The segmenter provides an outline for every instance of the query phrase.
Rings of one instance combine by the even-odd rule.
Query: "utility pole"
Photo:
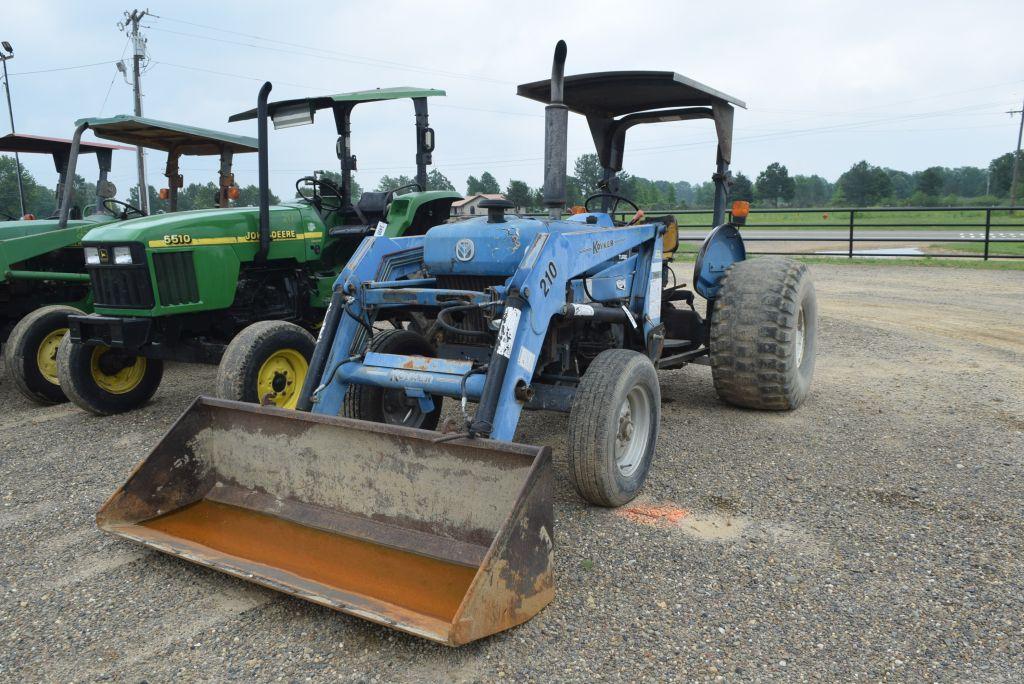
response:
[[[6,61],[13,58],[13,49],[8,41],[2,41],[2,50],[0,50],[0,60],[3,64],[3,69],[5,89],[12,134],[16,134],[9,85],[9,80]],[[26,212],[22,173],[22,169],[20,163],[20,158],[16,150],[13,156],[15,156],[21,216],[25,216]]]
[[[1022,110],[1012,110],[1008,112],[1011,116],[1017,114],[1021,114],[1021,122],[1019,127],[1017,145],[1013,161],[1012,177],[1010,191],[1010,206],[1015,208],[1016,204],[1019,164],[1021,153],[1022,135],[1024,135],[1024,102],[1022,102]]]
[[[148,9],[140,12],[138,9],[124,12],[125,19],[117,25],[121,29],[127,31],[132,41],[133,49],[133,74],[134,112],[135,116],[142,116],[142,95],[140,78],[141,64],[146,56],[146,39],[139,32],[139,24],[143,17],[149,14]],[[146,179],[146,175],[144,151],[141,146],[137,146],[138,187],[139,197],[139,208],[149,214],[148,195],[148,185]]]

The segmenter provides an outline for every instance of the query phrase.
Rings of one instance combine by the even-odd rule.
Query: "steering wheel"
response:
[[[102,206],[109,212],[116,215],[118,212],[110,205],[124,207],[120,212],[119,220],[125,220],[131,215],[136,215],[140,217],[144,217],[148,215],[139,208],[125,202],[111,198],[107,198],[102,201]]]
[[[12,221],[15,220],[15,217],[4,212],[0,211],[0,216],[3,216],[5,221],[10,220]]]
[[[388,190],[385,199],[385,206],[389,205],[397,194],[402,190],[413,188],[417,191],[422,191],[422,189],[417,182],[411,183]]]
[[[295,184],[296,191],[300,198],[315,206],[319,211],[336,211],[341,209],[345,204],[341,190],[332,182],[324,178],[318,178],[314,176],[307,176],[298,179]],[[307,195],[303,190],[312,187],[311,193]],[[325,197],[322,190],[327,189],[329,194]],[[334,196],[330,204],[323,201],[329,199]]]
[[[617,209],[620,203],[626,203],[636,212],[641,212],[639,206],[629,199],[623,196],[612,193],[603,192],[605,193],[595,193],[586,198],[584,204],[584,208],[589,212],[595,211],[588,207],[592,201],[596,199],[610,198],[614,200],[611,210],[607,213],[613,215],[617,213]]]

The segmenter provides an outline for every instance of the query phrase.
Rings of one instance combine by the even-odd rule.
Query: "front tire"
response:
[[[571,479],[580,495],[592,504],[609,507],[621,506],[635,498],[644,483],[654,456],[660,422],[660,387],[655,369],[648,357],[638,352],[622,349],[602,351],[592,362],[579,383],[570,413],[568,447]]]
[[[221,398],[251,403],[263,404],[265,400],[271,405],[286,409],[295,409],[305,379],[316,342],[310,333],[297,325],[284,321],[261,321],[247,327],[235,336],[227,348],[219,365],[216,383],[216,395]]]
[[[40,308],[23,317],[14,327],[8,339],[4,352],[5,364],[16,388],[27,398],[39,404],[48,405],[68,402],[66,394],[62,391],[57,373],[56,355],[61,341],[68,330],[67,319],[68,315],[79,315],[84,313],[76,308],[64,305],[54,305]]]
[[[347,392],[343,409],[343,416],[374,422],[391,424],[428,430],[435,430],[440,420],[443,397],[430,395],[434,409],[424,413],[417,399],[407,396],[403,390],[352,384]],[[396,329],[378,333],[371,340],[367,351],[381,353],[432,357],[436,356],[436,349],[421,335],[410,330]]]
[[[105,416],[130,411],[144,404],[153,396],[160,384],[163,372],[163,361],[133,354],[123,349],[111,348],[101,345],[95,346],[73,343],[69,335],[65,335],[57,351],[57,366],[60,385],[69,399],[83,409],[97,415]]]
[[[736,406],[764,410],[791,410],[800,406],[809,394],[815,364],[817,319],[816,294],[807,266],[794,260],[774,257],[763,257],[733,264],[727,269],[714,307],[711,324],[709,354],[715,389],[721,399]]]

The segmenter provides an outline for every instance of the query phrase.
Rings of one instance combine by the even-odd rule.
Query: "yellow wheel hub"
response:
[[[50,383],[54,385],[59,385],[57,370],[56,356],[58,348],[68,328],[60,328],[51,332],[44,337],[37,349],[36,360],[39,371],[43,378]]]
[[[133,363],[125,366],[113,374],[105,372],[101,364],[104,355],[111,352],[110,348],[101,345],[94,348],[91,358],[91,374],[93,379],[100,388],[112,394],[125,394],[136,388],[142,381],[146,373],[147,363],[146,358],[141,356],[136,357]]]
[[[260,367],[257,376],[257,399],[261,404],[270,402],[277,407],[294,410],[308,369],[308,363],[301,353],[293,349],[279,349],[270,354]]]

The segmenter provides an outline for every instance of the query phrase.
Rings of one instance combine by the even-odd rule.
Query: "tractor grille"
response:
[[[445,275],[437,277],[437,287],[442,289],[465,290],[483,292],[487,287],[505,284],[507,278],[499,276]],[[470,331],[487,331],[486,318],[482,310],[475,310],[455,315],[453,323],[457,328]],[[447,332],[445,340],[451,344],[481,344],[480,338],[471,336],[464,336]]]
[[[130,309],[148,309],[154,306],[154,298],[148,268],[144,262],[144,252],[141,245],[129,245],[132,251],[134,264],[112,264],[109,257],[113,252],[113,246],[98,246],[102,255],[102,264],[87,266],[91,281],[95,305],[102,307]]]
[[[157,288],[162,305],[179,305],[200,302],[198,286],[192,251],[182,251],[180,252],[161,252],[153,254]]]
[[[507,278],[502,276],[449,275],[441,275],[436,278],[438,288],[443,289],[469,290],[483,292],[487,287],[500,285],[504,284]]]

